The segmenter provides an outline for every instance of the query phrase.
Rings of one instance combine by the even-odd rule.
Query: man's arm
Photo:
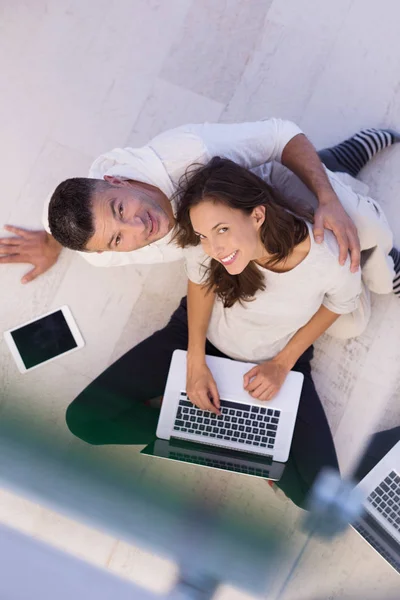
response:
[[[313,146],[303,134],[298,134],[289,141],[283,149],[281,162],[298,176],[317,197],[319,202],[319,207],[315,213],[314,228],[314,236],[317,243],[322,242],[324,237],[324,228],[332,230],[338,242],[340,251],[339,258],[341,266],[345,263],[349,250],[351,255],[351,269],[354,273],[360,266],[360,245],[356,227],[343,208],[330,183],[324,168]]]
[[[25,263],[33,265],[33,269],[26,274],[21,280],[22,283],[27,283],[35,279],[49,269],[56,263],[62,247],[49,233],[43,230],[32,231],[7,225],[3,228],[9,232],[14,234],[14,236],[0,238],[0,264],[6,264]]]

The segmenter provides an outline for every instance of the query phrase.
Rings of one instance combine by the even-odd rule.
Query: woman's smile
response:
[[[239,250],[236,250],[224,258],[220,258],[219,260],[226,266],[230,265],[236,260]]]

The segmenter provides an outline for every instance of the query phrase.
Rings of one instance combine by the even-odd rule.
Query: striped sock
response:
[[[394,266],[395,274],[393,281],[393,291],[396,296],[400,297],[400,251],[394,247],[393,247],[389,254],[392,258],[394,262]]]
[[[400,133],[389,129],[365,129],[356,134],[343,142],[331,148],[326,149],[324,152],[330,152],[334,157],[338,166],[335,170],[342,170],[348,173],[354,177],[356,177],[361,169],[379,152],[395,143],[400,142]]]

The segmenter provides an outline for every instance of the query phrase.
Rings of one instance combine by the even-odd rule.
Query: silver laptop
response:
[[[252,398],[243,388],[243,376],[255,365],[207,355],[206,360],[216,382],[220,396],[221,416],[202,410],[193,405],[186,393],[186,352],[177,349],[173,355],[157,429],[157,441],[142,452],[152,455],[250,475],[278,480],[283,472],[283,464],[288,459],[303,381],[303,375],[296,372],[290,372],[277,396],[272,401],[264,402]]]
[[[352,527],[400,574],[400,443],[399,441],[356,487],[362,491],[365,497],[364,506],[365,512]]]

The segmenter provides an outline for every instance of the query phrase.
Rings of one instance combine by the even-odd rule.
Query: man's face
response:
[[[162,238],[170,231],[173,223],[172,211],[168,199],[160,190],[152,186],[138,182],[123,181],[113,178],[106,178],[110,185],[94,193],[92,200],[92,208],[95,228],[95,232],[86,245],[86,251],[97,252],[109,251],[126,252],[136,250]]]

